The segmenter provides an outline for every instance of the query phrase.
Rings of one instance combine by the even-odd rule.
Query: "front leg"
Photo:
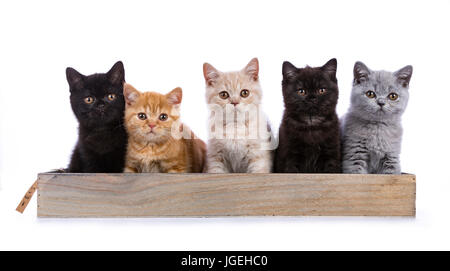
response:
[[[359,143],[352,144],[352,142],[345,144],[344,148],[344,152],[342,164],[342,168],[344,173],[355,174],[369,174],[369,166],[368,162],[370,157],[369,152],[366,148]]]
[[[210,151],[207,155],[206,168],[206,172],[209,173],[228,173],[230,172],[227,166],[224,158],[222,154],[223,153],[210,153]]]
[[[299,155],[298,153],[294,153],[291,151],[287,151],[290,149],[280,143],[280,145],[275,151],[274,168],[274,172],[279,173],[299,173],[300,171],[299,165],[298,163]]]
[[[380,173],[383,174],[401,174],[401,168],[399,158],[399,156],[394,154],[387,154],[380,162],[380,168],[381,166]]]
[[[124,170],[123,172],[126,173],[138,173],[138,170],[135,168],[131,166],[129,166],[127,165]]]
[[[302,171],[299,160],[300,158],[297,156],[291,156],[287,158],[283,157],[277,157],[277,160],[284,159],[284,161],[278,161],[279,163],[277,166],[277,172],[280,173],[302,173]]]
[[[175,167],[173,168],[171,168],[167,170],[167,173],[186,173],[186,169],[185,168]]]
[[[187,173],[188,171],[187,164],[182,161],[175,160],[173,161],[161,161],[161,171],[165,173]]]
[[[250,151],[247,158],[248,160],[248,164],[247,173],[270,173],[272,170],[272,151]]]
[[[339,158],[329,158],[329,159],[324,161],[324,165],[323,172],[319,172],[322,173],[342,173],[342,166]]]
[[[321,154],[318,162],[321,166],[322,170],[317,173],[342,173],[341,153],[340,152],[340,142],[335,142],[335,144],[326,146],[327,145],[323,146]]]

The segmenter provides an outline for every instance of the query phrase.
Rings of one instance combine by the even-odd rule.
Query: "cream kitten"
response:
[[[258,60],[254,57],[243,70],[235,72],[220,72],[207,62],[202,66],[206,83],[206,98],[209,108],[209,137],[207,153],[207,172],[212,173],[269,173],[272,169],[272,150],[276,148],[267,118],[260,108],[262,93],[258,78],[259,68]]]

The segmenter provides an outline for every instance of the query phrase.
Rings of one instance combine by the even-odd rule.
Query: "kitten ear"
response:
[[[293,77],[296,73],[298,69],[292,64],[290,62],[286,61],[284,61],[282,67],[282,73],[284,78],[288,78]]]
[[[355,84],[359,84],[362,82],[367,80],[369,75],[371,72],[369,68],[363,63],[359,61],[357,61],[354,66],[354,82]]]
[[[113,66],[107,73],[107,75],[111,83],[116,85],[120,85],[124,83],[125,81],[125,73],[123,64],[120,60],[113,65]]]
[[[333,78],[336,78],[337,65],[337,61],[334,57],[333,59],[329,60],[326,64],[321,67],[322,70],[332,75]]]
[[[66,77],[70,87],[70,88],[72,92],[72,88],[78,86],[82,83],[85,76],[81,74],[77,71],[74,69],[70,67],[66,68]]]
[[[396,76],[398,81],[402,84],[403,87],[407,87],[408,86],[412,75],[413,69],[414,68],[410,65],[406,66],[394,73],[394,76]]]
[[[210,64],[208,63],[204,63],[203,66],[203,72],[206,83],[208,86],[212,86],[219,76],[219,71]]]
[[[257,81],[259,77],[259,62],[257,58],[253,58],[247,65],[243,70],[246,74],[250,76],[254,81]]]
[[[127,83],[124,83],[123,88],[123,92],[126,104],[129,106],[132,106],[138,99],[141,94],[138,90],[137,90],[131,85]]]
[[[178,105],[181,103],[182,99],[182,89],[179,87],[177,87],[167,94],[166,95],[167,99],[169,104],[174,105]]]

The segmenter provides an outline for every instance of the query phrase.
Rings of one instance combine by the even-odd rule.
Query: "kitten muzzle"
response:
[[[379,100],[381,99],[377,100],[377,104],[381,107],[382,107],[387,103],[383,100]]]

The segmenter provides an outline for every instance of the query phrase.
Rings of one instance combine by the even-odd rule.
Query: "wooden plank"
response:
[[[64,174],[47,173],[38,175],[38,217],[204,217],[227,216],[415,216],[415,207],[416,179],[414,175],[407,174],[399,175],[358,175],[336,174]]]

